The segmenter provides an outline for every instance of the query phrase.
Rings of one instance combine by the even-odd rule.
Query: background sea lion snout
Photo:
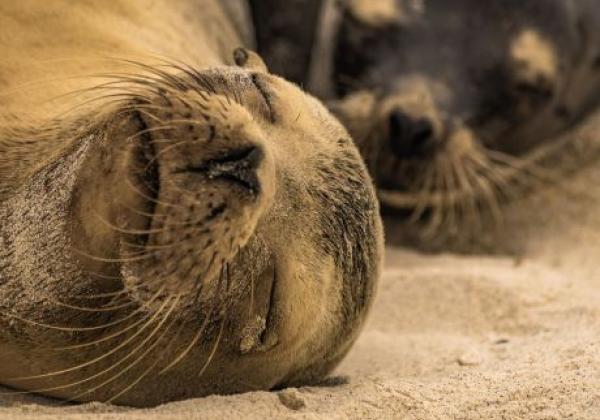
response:
[[[422,78],[410,77],[405,80],[401,80],[389,89],[379,100],[379,105],[376,111],[375,121],[379,123],[382,139],[388,144],[381,147],[388,148],[391,153],[399,159],[424,159],[433,157],[443,144],[444,138],[448,131],[448,123],[443,116],[449,113],[443,111],[434,99],[436,89],[434,84]]]

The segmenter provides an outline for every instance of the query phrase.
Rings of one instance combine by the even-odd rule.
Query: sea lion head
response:
[[[213,393],[231,393],[318,381],[339,362],[355,338],[372,299],[382,254],[382,236],[376,197],[366,169],[347,132],[320,103],[291,84],[268,73],[259,57],[242,49],[235,54],[239,67],[223,67],[202,71],[174,64],[170,69],[143,67],[149,74],[123,78],[111,101],[68,124],[60,121],[55,136],[73,136],[72,140],[13,182],[6,199],[2,227],[7,243],[22,259],[6,254],[9,275],[24,297],[9,313],[22,323],[18,334],[21,354],[37,354],[31,368],[15,365],[20,378],[10,379],[4,369],[2,383],[72,400],[104,400],[140,406]],[[43,311],[25,296],[35,288],[45,303]],[[61,354],[35,349],[42,343],[65,349]],[[57,331],[56,324],[71,327]]]
[[[330,92],[340,100],[331,102],[333,111],[349,128],[366,159],[380,192],[380,198],[384,206],[404,209],[417,220],[433,209],[446,214],[475,212],[493,206],[513,180],[531,178],[527,161],[531,153],[550,143],[549,139],[569,127],[583,115],[595,99],[582,91],[581,86],[597,91],[598,71],[593,74],[593,60],[585,34],[592,27],[578,17],[581,13],[566,1],[490,1],[462,0],[449,2],[441,0],[350,0],[340,2],[334,34],[330,35],[332,63]]]

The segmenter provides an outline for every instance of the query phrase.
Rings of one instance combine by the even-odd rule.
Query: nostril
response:
[[[242,148],[229,151],[226,155],[220,158],[209,160],[197,166],[191,166],[178,172],[196,173],[205,175],[208,179],[213,180],[219,179],[229,181],[243,187],[254,194],[260,193],[260,181],[257,172],[265,156],[262,148],[254,146]]]
[[[404,158],[418,157],[423,155],[434,136],[434,129],[432,124],[428,119],[424,118],[416,119],[399,110],[390,113],[389,122],[389,141],[393,152],[397,157]]]
[[[412,140],[415,145],[420,145],[428,142],[433,136],[433,127],[430,121],[426,119],[419,119],[414,125],[412,135]]]
[[[407,115],[399,111],[393,111],[389,118],[389,135],[390,145],[394,153],[400,157],[408,157],[410,152],[410,148],[407,140],[410,136],[411,128],[411,120]]]
[[[408,134],[407,131],[409,130],[411,121],[409,117],[405,114],[398,111],[394,111],[390,116],[390,136],[396,139],[400,140]]]

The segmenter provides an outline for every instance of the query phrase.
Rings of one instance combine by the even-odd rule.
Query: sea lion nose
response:
[[[188,172],[202,173],[209,179],[224,180],[237,185],[245,189],[255,195],[261,191],[261,186],[258,174],[260,166],[264,159],[264,152],[260,147],[254,146],[249,146],[238,149],[234,149],[221,158],[208,160],[201,165],[187,168]]]
[[[397,157],[402,158],[423,157],[433,143],[434,137],[434,128],[432,123],[427,117],[415,118],[410,116],[398,109],[394,109],[389,116],[389,140],[392,151]]]

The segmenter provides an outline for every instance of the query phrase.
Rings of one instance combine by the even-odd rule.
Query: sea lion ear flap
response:
[[[269,72],[268,68],[262,58],[255,52],[242,47],[239,47],[234,50],[233,54],[233,58],[236,65],[242,68],[253,70],[264,73],[268,73]]]

